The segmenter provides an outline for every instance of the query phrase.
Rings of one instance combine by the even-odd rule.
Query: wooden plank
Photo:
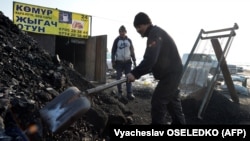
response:
[[[85,78],[89,80],[89,81],[93,81],[99,83],[106,83],[106,61],[107,39],[107,35],[100,35],[102,36],[98,36],[90,37],[87,42],[86,49],[86,61],[85,66],[86,70],[86,74]]]
[[[95,80],[99,82],[100,83],[106,83],[106,60],[107,44],[107,36],[105,35],[101,36],[98,36],[96,40],[96,60],[95,69],[96,67],[95,74]]]
[[[96,58],[96,38],[94,37],[90,37],[87,42],[86,49],[85,60],[86,60],[85,64],[86,72],[85,78],[90,81],[95,81],[95,70],[96,64],[95,66]]]
[[[222,49],[218,40],[219,39],[211,39],[211,42],[213,46],[218,62],[219,62],[221,58],[222,59],[220,65],[221,70],[226,84],[231,96],[231,97],[234,102],[239,103],[239,98],[236,92],[233,81],[232,80],[230,72],[227,66],[227,64],[224,56],[223,53]]]

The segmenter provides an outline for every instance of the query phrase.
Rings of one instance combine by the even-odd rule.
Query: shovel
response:
[[[52,101],[47,104],[39,111],[42,119],[48,126],[50,130],[54,133],[57,133],[63,131],[67,128],[75,121],[79,118],[83,116],[83,114],[87,112],[90,108],[91,104],[86,95],[101,91],[122,83],[126,82],[128,80],[125,78],[119,80],[102,85],[98,86],[94,88],[88,89],[86,91],[82,92],[76,87],[70,87],[68,88],[58,96],[52,100]]]

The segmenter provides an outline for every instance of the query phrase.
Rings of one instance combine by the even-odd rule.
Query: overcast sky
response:
[[[236,35],[231,46],[231,48],[227,57],[227,61],[233,63],[245,63],[250,64],[250,57],[249,53],[250,43],[249,39],[250,25],[249,15],[250,11],[249,5],[247,0],[152,0],[76,0],[16,0],[16,2],[20,2],[30,4],[52,8],[56,8],[67,11],[90,15],[93,17],[92,28],[92,36],[103,35],[108,35],[108,48],[111,49],[114,38],[118,36],[118,28],[123,24],[127,29],[127,34],[132,40],[135,47],[136,55],[141,58],[144,52],[146,44],[146,38],[141,38],[139,34],[135,30],[133,26],[133,20],[135,15],[139,12],[144,12],[149,15],[154,25],[158,25],[167,31],[172,36],[176,43],[181,54],[190,52],[201,29],[206,31],[231,27],[236,23],[240,26],[236,31]],[[0,10],[12,20],[13,0],[1,0]]]

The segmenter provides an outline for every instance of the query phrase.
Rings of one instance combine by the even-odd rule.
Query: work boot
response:
[[[129,100],[134,100],[135,99],[135,95],[134,97],[133,93],[129,93],[128,92],[127,97]]]

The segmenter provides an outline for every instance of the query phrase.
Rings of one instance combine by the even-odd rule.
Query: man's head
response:
[[[142,12],[140,12],[135,16],[134,21],[134,26],[139,34],[141,34],[142,37],[146,36],[145,35],[145,33],[147,29],[150,25],[152,25],[151,19],[150,19],[148,15]]]
[[[124,37],[125,36],[127,32],[125,26],[123,25],[119,28],[119,32],[120,36]]]

